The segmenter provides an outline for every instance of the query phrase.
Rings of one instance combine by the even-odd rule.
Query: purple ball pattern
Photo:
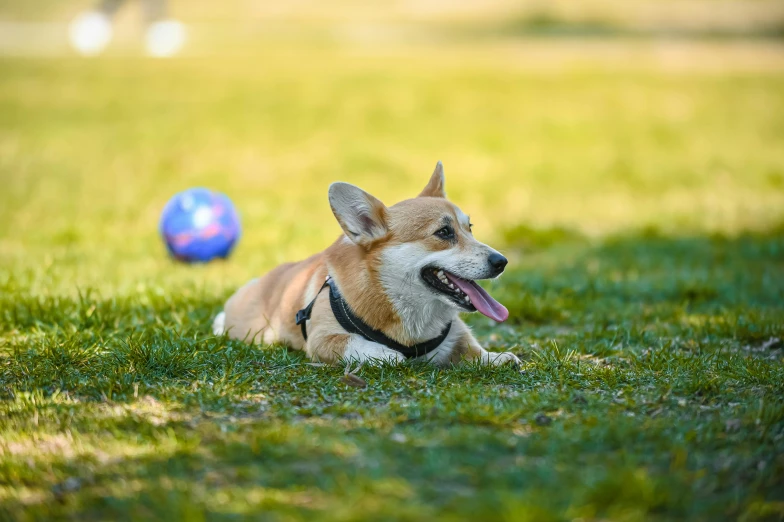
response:
[[[207,262],[213,259],[228,257],[241,234],[239,217],[230,199],[223,194],[204,188],[192,188],[179,193],[170,199],[163,210],[159,226],[161,235],[170,253],[175,259],[186,262]]]

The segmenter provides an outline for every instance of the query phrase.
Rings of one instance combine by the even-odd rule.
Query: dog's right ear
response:
[[[356,186],[342,182],[335,182],[330,185],[328,193],[330,205],[334,215],[348,238],[358,245],[367,245],[387,234],[387,207],[379,200]]]

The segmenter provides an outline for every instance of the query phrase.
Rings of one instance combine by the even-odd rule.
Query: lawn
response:
[[[784,53],[777,43],[759,43],[767,57],[734,42],[683,43],[660,49],[643,42],[514,42],[345,49],[339,46],[281,46],[220,56],[207,54],[160,62],[118,55],[95,60],[2,58],[0,67],[0,520],[227,520],[248,517],[264,520],[783,520],[784,512]],[[300,354],[275,346],[254,347],[210,335],[209,322],[236,286],[278,264],[325,248],[340,233],[326,202],[326,187],[335,179],[357,183],[388,203],[417,194],[438,159],[445,163],[449,196],[473,217],[476,235],[509,255],[511,267],[491,289],[512,315],[503,326],[473,315],[467,319],[488,349],[516,352],[524,368],[402,366],[359,369],[366,388],[347,385],[343,369],[311,365]],[[181,266],[167,259],[156,232],[158,213],[173,192],[202,184],[232,196],[242,216],[245,233],[232,260],[205,266]]]

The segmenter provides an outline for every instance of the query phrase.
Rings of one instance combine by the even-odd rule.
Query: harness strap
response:
[[[307,336],[306,321],[310,319],[315,302],[322,290],[329,285],[329,281],[331,280],[331,276],[327,276],[326,281],[319,290],[314,298],[305,308],[300,310],[296,313],[295,320],[295,324],[300,325],[302,333],[304,339],[307,340]]]
[[[301,326],[303,337],[307,341],[306,322],[310,318],[315,301],[320,293],[326,286],[330,286],[330,303],[333,314],[340,325],[348,332],[358,334],[367,340],[381,344],[400,353],[405,357],[410,359],[428,354],[437,348],[446,338],[450,332],[452,323],[448,323],[442,331],[440,335],[435,338],[410,346],[406,346],[392,339],[379,330],[373,329],[354,313],[341,295],[334,280],[329,275],[326,281],[317,294],[307,307],[297,312],[296,317],[296,324]]]

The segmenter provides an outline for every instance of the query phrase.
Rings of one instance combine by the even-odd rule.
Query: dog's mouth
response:
[[[506,308],[492,297],[474,281],[461,278],[438,267],[429,266],[422,269],[421,275],[424,282],[436,291],[448,297],[457,305],[467,311],[478,311],[484,315],[498,322],[502,322],[506,320],[509,314]]]

